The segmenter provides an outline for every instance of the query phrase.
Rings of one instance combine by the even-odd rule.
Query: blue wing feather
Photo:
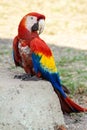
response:
[[[34,69],[36,73],[40,72],[43,76],[44,78],[51,82],[52,86],[58,90],[63,96],[65,99],[66,97],[66,95],[62,88],[61,83],[61,79],[60,81],[59,74],[58,73],[54,73],[48,72],[50,71],[45,68],[44,69],[40,63],[40,61],[41,57],[40,57],[34,53],[32,53],[32,59],[34,67]]]

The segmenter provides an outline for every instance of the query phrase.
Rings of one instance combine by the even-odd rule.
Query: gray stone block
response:
[[[41,81],[21,81],[17,79],[13,79],[7,78],[3,83],[1,79],[0,80],[0,130],[53,130],[55,129],[57,125],[65,125],[63,115],[61,109],[59,100],[53,89],[53,88],[49,82],[40,80]]]

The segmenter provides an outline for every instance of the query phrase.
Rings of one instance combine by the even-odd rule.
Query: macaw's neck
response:
[[[18,38],[19,40],[25,42],[29,47],[30,45],[31,40],[37,37],[39,37],[38,33],[36,31],[34,32],[30,32],[27,30],[26,29],[24,33],[22,30],[21,34],[19,31],[18,36]]]
[[[38,33],[36,32],[38,31],[33,31],[35,32],[31,32],[31,40],[37,37],[39,37]]]
[[[32,36],[33,38],[38,36],[38,34],[35,30],[35,32],[31,32],[27,29],[24,27],[20,27],[22,28],[18,28],[18,37],[21,39],[27,40],[31,40]]]

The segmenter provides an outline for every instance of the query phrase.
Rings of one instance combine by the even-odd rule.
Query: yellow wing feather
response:
[[[45,67],[45,69],[49,69],[50,71],[54,73],[57,72],[57,68],[55,64],[55,62],[53,56],[48,57],[44,55],[42,55],[40,62],[43,67]]]

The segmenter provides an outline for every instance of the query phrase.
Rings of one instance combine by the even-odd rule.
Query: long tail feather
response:
[[[62,111],[64,112],[62,113],[66,113],[79,112],[87,112],[87,108],[82,108],[82,107],[78,105],[69,98],[70,97],[65,98],[59,93],[57,89],[54,89],[60,101]]]
[[[62,87],[65,93],[70,94],[70,92],[68,88],[64,85],[62,83]]]
[[[69,103],[70,106],[77,112],[86,112],[87,110],[87,108],[84,108],[80,106],[73,101],[68,97],[64,99],[66,100],[65,101],[68,103]]]

